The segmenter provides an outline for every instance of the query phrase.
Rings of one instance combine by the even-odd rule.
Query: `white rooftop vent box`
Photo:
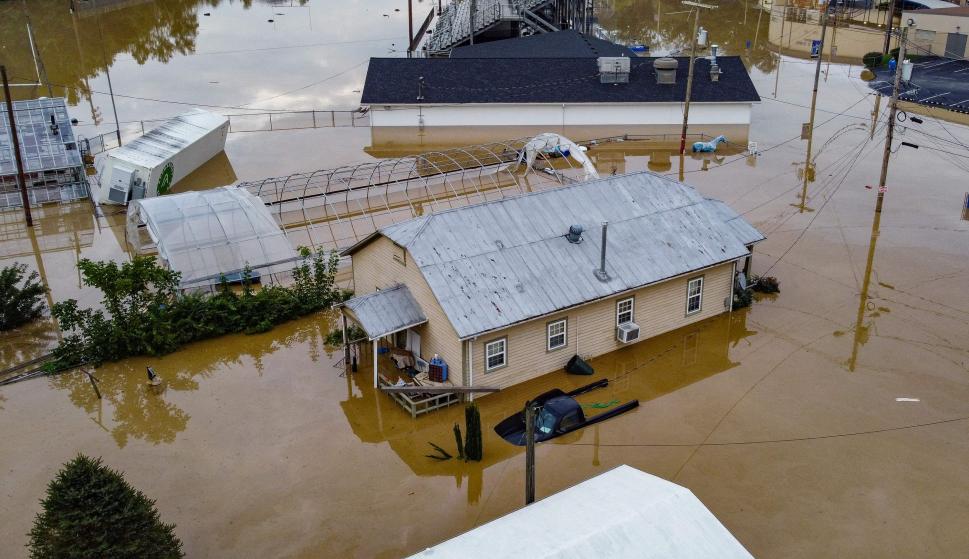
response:
[[[639,339],[640,333],[640,329],[639,325],[633,322],[628,322],[619,325],[617,328],[617,339],[622,343],[626,344],[634,342]]]
[[[598,57],[598,66],[600,77],[600,83],[628,83],[630,71],[630,58],[626,57]]]

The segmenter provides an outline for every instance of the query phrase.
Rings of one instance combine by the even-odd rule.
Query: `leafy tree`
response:
[[[47,287],[37,280],[39,276],[36,271],[32,272],[24,278],[27,267],[23,264],[14,264],[0,269],[0,331],[8,330],[18,327],[39,317],[43,314],[44,305],[41,299],[47,291]]]
[[[270,286],[254,287],[252,271],[247,267],[242,274],[242,288],[237,293],[224,277],[214,294],[197,293],[179,294],[179,274],[159,266],[153,257],[139,256],[127,263],[81,261],[79,265],[84,283],[102,291],[104,310],[80,309],[74,299],[53,305],[52,313],[66,333],[60,345],[53,351],[54,359],[49,368],[55,370],[90,362],[97,364],[136,355],[159,355],[168,353],[187,343],[229,333],[244,332],[248,334],[268,331],[276,325],[324,309],[350,294],[334,286],[338,263],[338,254],[314,253],[300,246],[301,261],[293,271],[294,283],[292,287]]]
[[[181,541],[174,534],[175,525],[162,523],[153,501],[124,480],[122,474],[103,465],[100,460],[79,455],[63,468],[49,484],[45,498],[41,502],[43,510],[36,518],[27,543],[31,559],[64,558],[68,559],[107,558],[167,559],[183,557]]]

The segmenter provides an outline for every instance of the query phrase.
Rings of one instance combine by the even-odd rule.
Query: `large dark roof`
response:
[[[507,103],[614,103],[679,102],[685,98],[688,58],[678,58],[679,66],[676,85],[657,85],[653,66],[654,58],[630,58],[631,68],[629,84],[601,84],[595,58],[535,58],[531,59],[459,58],[371,58],[361,101],[365,105],[416,104],[420,89],[424,104]],[[719,57],[718,62],[722,72],[719,82],[711,82],[709,74],[710,61],[697,58],[692,95],[693,102],[755,102],[761,100],[740,57]],[[423,87],[419,86],[421,76],[425,82]]]
[[[565,58],[595,58],[603,56],[620,56],[635,57],[635,53],[626,47],[572,30],[564,30],[556,32],[540,34],[527,37],[506,39],[456,48],[451,51],[450,58],[544,58],[548,57]]]

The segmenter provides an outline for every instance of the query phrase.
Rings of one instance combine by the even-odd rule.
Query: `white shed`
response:
[[[410,559],[495,559],[504,558],[635,559],[752,559],[751,555],[739,542],[688,489],[628,466],[623,465],[417,554]]]

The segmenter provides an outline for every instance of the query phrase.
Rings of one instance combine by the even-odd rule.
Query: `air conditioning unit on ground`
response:
[[[628,322],[619,325],[617,328],[617,339],[622,343],[630,343],[638,340],[640,335],[640,326],[632,322]]]

